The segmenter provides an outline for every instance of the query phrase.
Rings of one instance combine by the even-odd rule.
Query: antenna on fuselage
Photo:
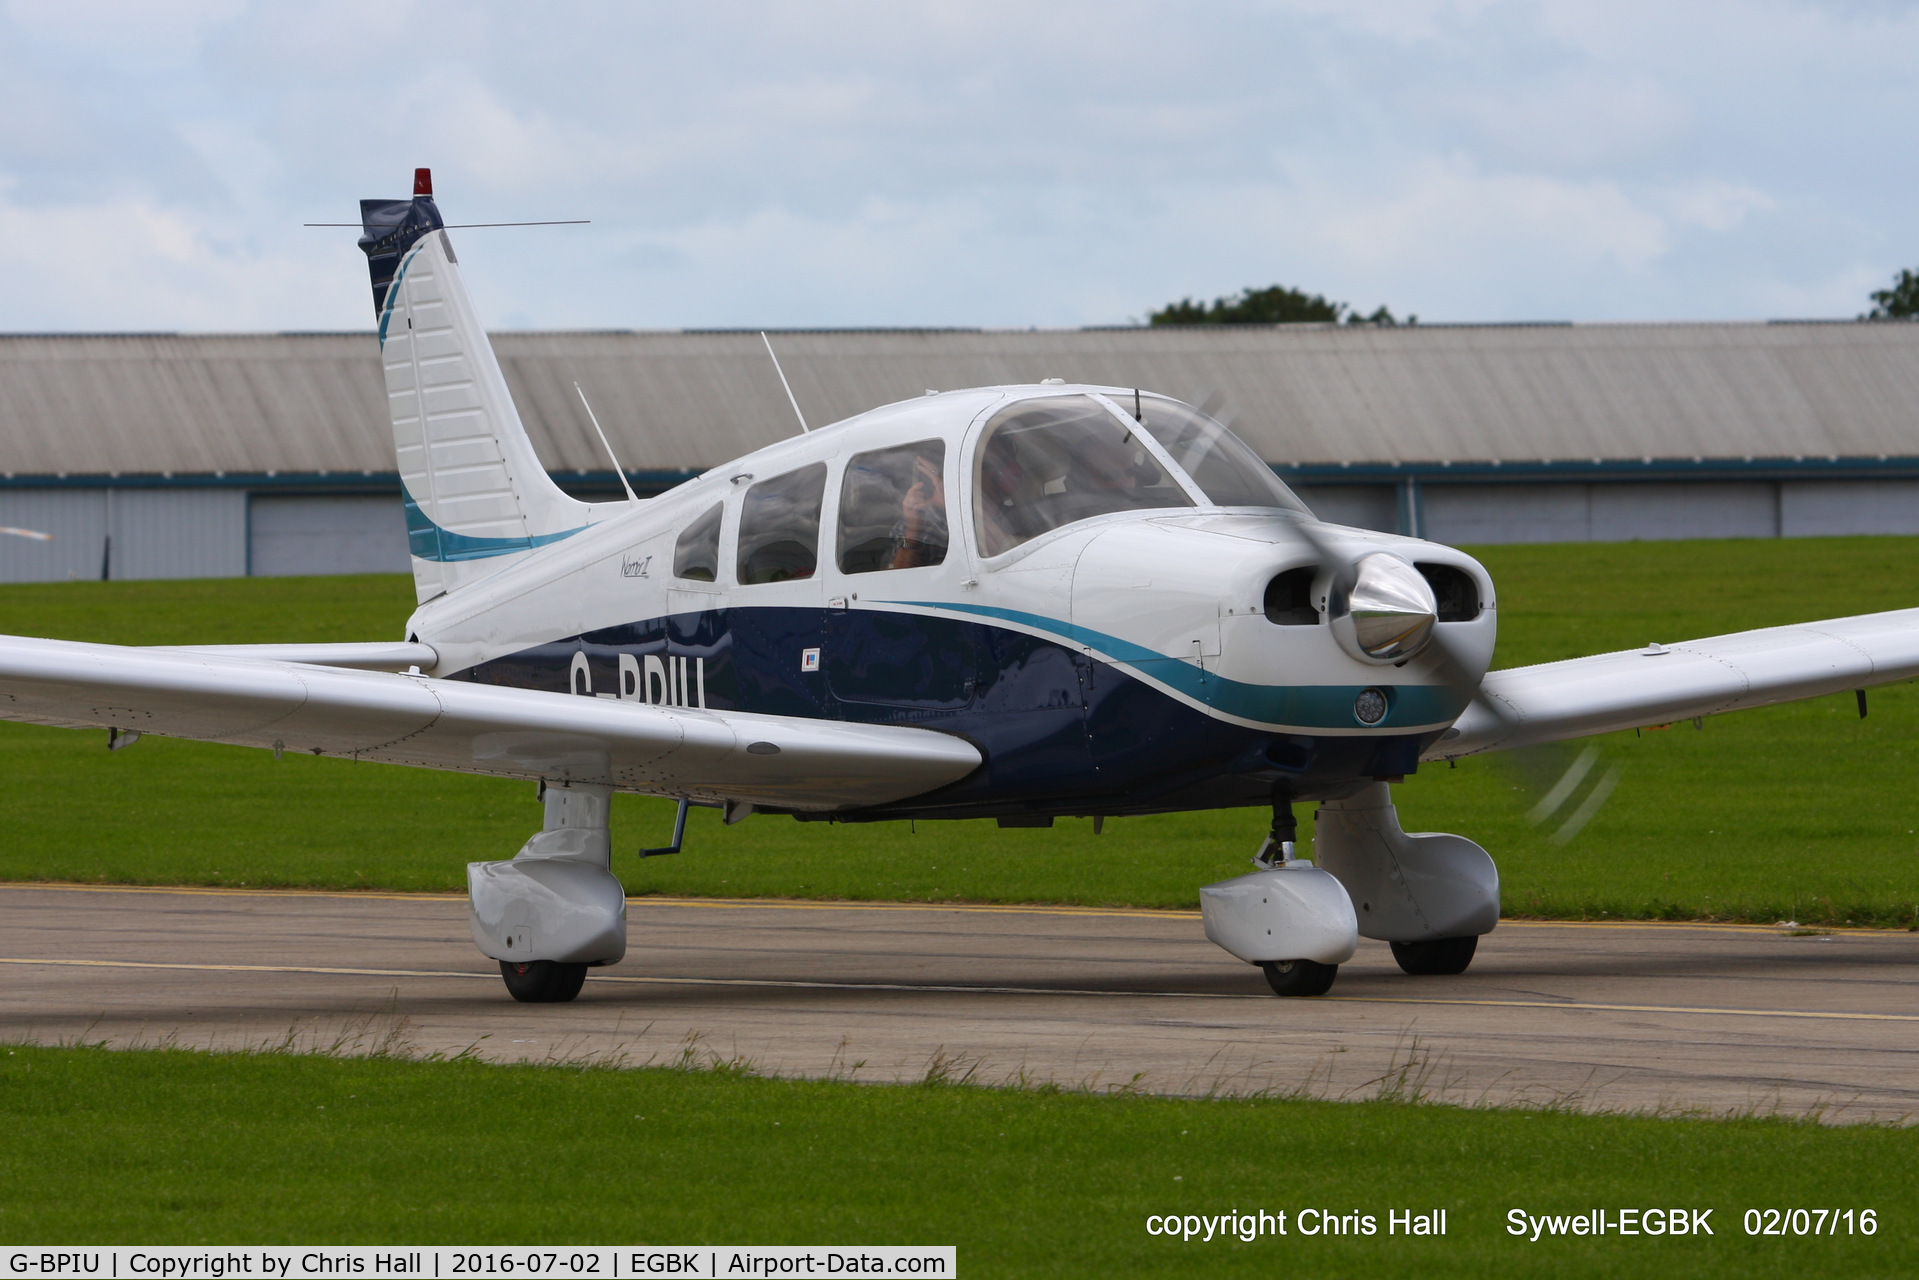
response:
[[[801,411],[794,394],[766,333],[762,331],[761,336],[801,427],[803,434],[807,434],[810,430]]]
[[[629,501],[635,503],[640,501],[631,486],[624,472],[579,383],[575,381],[575,388],[611,462]]]

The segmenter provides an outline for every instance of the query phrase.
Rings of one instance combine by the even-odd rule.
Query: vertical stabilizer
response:
[[[362,200],[363,235],[358,243],[368,258],[418,599],[427,600],[497,571],[534,550],[580,531],[589,522],[589,506],[566,495],[552,482],[531,446],[488,339],[475,316],[456,257],[432,196],[429,170],[419,169],[412,200]]]

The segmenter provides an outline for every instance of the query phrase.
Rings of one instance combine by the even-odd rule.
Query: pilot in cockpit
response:
[[[1066,401],[1024,406],[990,428],[981,449],[976,507],[982,553],[998,555],[1050,529],[1111,511],[1182,504],[1186,498],[1126,427],[1092,402]]]

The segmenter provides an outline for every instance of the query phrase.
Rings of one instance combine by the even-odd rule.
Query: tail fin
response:
[[[566,495],[549,478],[529,441],[485,332],[477,320],[431,190],[430,170],[418,169],[412,200],[362,200],[362,248],[368,258],[418,597],[420,603],[501,569],[536,548],[577,533],[590,522],[590,506]]]

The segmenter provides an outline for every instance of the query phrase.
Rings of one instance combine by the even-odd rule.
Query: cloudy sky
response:
[[[1279,282],[1429,320],[1642,320],[1854,316],[1899,267],[1919,265],[1919,169],[1911,162],[1919,93],[1919,12],[1907,4],[1604,0],[1587,4],[1306,0],[1236,3],[573,3],[0,0],[0,330],[346,329],[370,325],[370,299],[353,232],[300,226],[355,218],[358,197],[407,195],[412,167],[429,164],[449,222],[590,217],[591,226],[464,231],[456,239],[487,323],[515,328],[1125,324],[1168,300]]]

